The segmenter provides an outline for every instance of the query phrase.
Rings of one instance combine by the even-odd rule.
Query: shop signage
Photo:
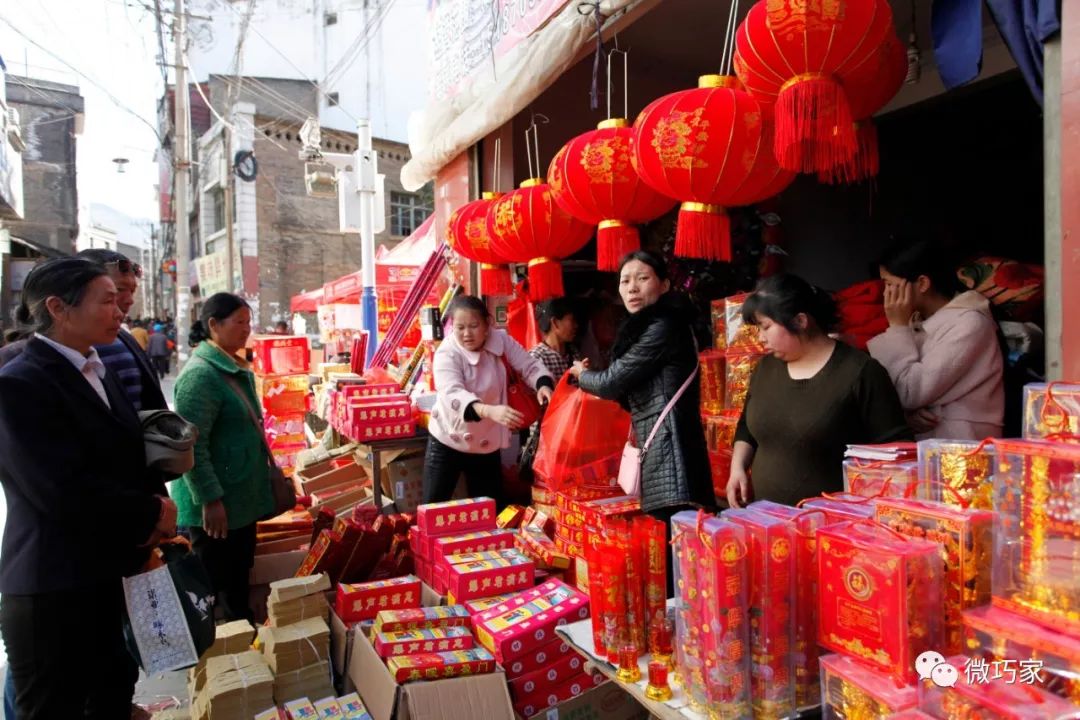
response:
[[[225,250],[221,250],[195,259],[194,261],[201,297],[207,298],[216,293],[228,291]]]
[[[566,0],[438,0],[432,0],[429,15],[429,66],[432,71],[429,92],[431,99],[438,101],[454,96],[486,65],[489,73],[495,60],[505,54],[538,29],[566,4]]]

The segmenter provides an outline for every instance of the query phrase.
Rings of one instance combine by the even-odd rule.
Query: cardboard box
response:
[[[386,465],[386,477],[384,485],[384,492],[393,499],[398,512],[415,512],[423,497],[424,456],[420,454],[410,457],[400,458],[391,462]]]
[[[514,720],[504,673],[498,671],[488,674],[431,681],[398,684],[371,644],[361,636],[357,636],[349,672],[373,720],[478,720]]]
[[[408,630],[393,632],[380,632],[373,635],[374,647],[381,658],[390,658],[395,656],[453,652],[472,649],[475,645],[475,640],[470,629],[462,627],[439,628]]]
[[[360,465],[353,461],[338,467],[331,467],[326,471],[320,474],[312,475],[310,471],[297,471],[295,478],[299,487],[297,491],[304,495],[309,495],[325,491],[338,486],[364,484],[369,477],[368,472]]]
[[[579,591],[559,581],[551,581],[528,591],[522,592],[503,605],[498,606],[477,616],[476,625],[477,638],[482,644],[493,652],[501,663],[521,656],[555,638],[556,626],[589,618],[589,598]]]
[[[294,576],[307,555],[307,550],[294,550],[286,552],[274,553],[255,556],[254,563],[249,574],[249,583],[254,586],[261,585],[268,585],[273,582]]]
[[[555,706],[533,716],[527,720],[647,720],[651,717],[650,713],[627,692],[616,683],[605,683],[583,693],[579,696],[562,702]]]
[[[353,650],[354,630],[359,624],[355,622],[347,624],[332,610],[330,616],[331,646],[331,663],[336,676],[343,678],[343,690],[348,693],[356,689],[347,671]]]
[[[381,610],[403,609],[419,607],[421,598],[421,583],[417,577],[410,575],[401,578],[358,584],[339,584],[335,606],[337,614],[346,622],[374,619]]]

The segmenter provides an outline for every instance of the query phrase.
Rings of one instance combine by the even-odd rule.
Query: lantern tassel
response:
[[[877,176],[880,168],[880,160],[878,146],[878,139],[876,127],[870,119],[856,123],[856,134],[858,146],[856,154],[850,161],[830,170],[818,173],[819,182],[827,184],[854,184]]]
[[[480,270],[481,289],[484,294],[490,296],[509,296],[513,294],[513,289],[509,270],[506,266],[498,265],[482,264]]]
[[[597,233],[597,267],[599,271],[612,272],[617,271],[622,258],[628,254],[640,249],[640,236],[636,227],[617,220],[604,220],[599,225]]]
[[[732,257],[730,225],[730,218],[721,206],[690,202],[682,203],[678,219],[675,242],[675,256],[702,259],[713,261],[731,261]]]
[[[826,172],[852,159],[856,153],[857,145],[849,104],[842,87],[833,77],[819,73],[807,73],[794,77],[785,84],[778,95],[775,111],[776,118],[774,144],[775,155],[781,167],[792,172],[816,173]]]
[[[532,303],[538,303],[565,295],[564,288],[561,263],[556,259],[545,257],[532,259],[528,264],[529,296]]]

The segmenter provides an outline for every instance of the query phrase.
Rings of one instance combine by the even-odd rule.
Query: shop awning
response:
[[[361,271],[357,270],[333,281],[326,283],[323,287],[323,295],[322,304],[347,303],[354,303],[359,302],[363,286]]]
[[[592,13],[583,13],[579,2],[570,2],[542,27],[520,41],[504,54],[489,62],[452,97],[430,99],[424,110],[409,119],[409,141],[412,157],[401,170],[401,182],[406,190],[417,191],[453,159],[491,132],[508,122],[523,110],[579,59],[578,54],[596,34],[596,19]],[[600,0],[600,13],[611,25],[632,8],[654,0]]]
[[[434,214],[432,214],[412,233],[392,249],[388,249],[384,246],[380,246],[376,253],[376,264],[417,266],[425,264],[435,249],[436,245],[436,234],[434,230]]]
[[[318,305],[322,303],[324,295],[323,287],[315,290],[293,296],[290,302],[290,310],[292,313],[305,312],[315,312]]]

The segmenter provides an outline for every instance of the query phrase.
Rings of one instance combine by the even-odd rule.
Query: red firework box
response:
[[[555,521],[545,513],[537,510],[533,507],[529,507],[525,511],[522,522],[522,526],[537,529],[551,537],[555,532]]]
[[[799,507],[803,509],[820,511],[825,514],[826,524],[863,520],[872,520],[875,513],[876,499],[866,498],[846,493],[835,493],[827,497],[815,497],[799,503]]]
[[[955,684],[940,686],[933,679],[935,675],[919,684],[919,709],[935,717],[966,719],[989,718],[996,720],[1053,720],[1076,717],[1078,709],[1075,705],[1033,684],[1018,681],[1016,673],[1011,678],[1006,675],[986,677],[980,672],[973,672],[968,657],[955,656],[947,659],[945,664],[953,666],[949,674],[956,678]]]
[[[348,424],[354,427],[373,426],[410,419],[412,418],[412,409],[411,404],[407,397],[403,395],[391,396],[356,398],[348,400]]]
[[[475,645],[475,640],[470,629],[462,627],[451,627],[374,633],[372,637],[375,649],[379,657],[386,659],[394,656],[456,651],[472,649]]]
[[[991,580],[994,512],[983,510],[954,508],[937,502],[896,498],[880,498],[875,512],[877,521],[902,534],[939,543],[944,575],[942,602],[944,610],[944,642],[939,651],[946,655],[961,654],[964,650],[963,611],[990,603],[992,591]]]
[[[278,376],[255,375],[256,393],[265,412],[277,414],[304,413],[308,410],[309,377],[305,374]]]
[[[897,497],[908,498],[916,496],[919,488],[918,461],[900,462],[868,461],[857,458],[848,458],[842,463],[845,483],[845,491],[850,494],[866,497]]]
[[[994,450],[985,443],[957,440],[930,439],[921,441],[917,444],[921,497],[963,507],[971,507],[989,510],[994,509]]]
[[[791,523],[764,513],[748,509],[724,511],[724,518],[743,527],[746,532],[749,575],[748,609],[750,613],[751,693],[754,710],[783,717],[791,715],[796,707],[794,652],[795,611],[792,605],[795,594],[795,560],[797,553],[797,536]]]
[[[466,600],[524,590],[533,586],[535,582],[535,567],[531,560],[514,551],[517,557],[452,565],[449,570],[448,597],[449,604],[457,604]]]
[[[994,493],[997,521],[995,525],[995,554],[993,574],[993,604],[1080,638],[1080,526],[1080,442],[1054,442],[1039,440],[994,440],[997,457],[997,470],[994,476]]]
[[[742,312],[743,305],[751,293],[742,293],[724,298],[725,308],[726,350],[731,351],[738,351],[744,353],[764,354],[766,350],[756,326],[745,323]]]
[[[369,425],[360,425],[354,426],[344,434],[355,442],[368,442],[403,438],[415,436],[416,431],[415,422],[410,419]]]
[[[514,596],[517,593],[507,593],[505,594],[466,601],[461,606],[449,606],[452,607],[463,607],[470,617],[470,625],[472,624],[475,617],[485,611],[505,602]]]
[[[501,663],[505,664],[556,638],[555,628],[560,625],[589,618],[589,597],[559,581],[552,581],[518,594],[506,603],[478,615],[475,624],[478,640],[495,654]]]
[[[585,528],[560,525],[556,528],[555,537],[561,539],[569,545],[584,545],[588,536],[588,532]]]
[[[555,541],[542,532],[531,528],[523,528],[515,538],[516,547],[523,553],[532,558],[539,568],[563,570],[570,568],[572,559],[569,555],[558,551]]]
[[[639,570],[644,590],[645,638],[651,638],[654,629],[666,620],[666,595],[668,546],[665,523],[649,516],[643,515],[633,518],[634,549],[639,559]],[[645,650],[652,651],[651,647]]]
[[[894,717],[893,713],[914,709],[918,704],[918,691],[915,685],[897,685],[889,676],[876,672],[858,661],[844,655],[831,654],[822,656],[820,660],[822,717],[828,720],[837,720],[851,718],[875,718]]]
[[[496,669],[496,662],[492,654],[483,648],[474,648],[470,650],[424,654],[403,655],[390,658],[386,663],[391,674],[398,683],[423,680],[433,680],[471,675],[493,673]]]
[[[497,514],[494,500],[486,497],[479,497],[420,505],[417,509],[417,525],[423,532],[432,537],[496,529]]]
[[[586,691],[602,684],[607,679],[600,673],[586,674],[582,673],[555,687],[547,687],[514,704],[514,710],[520,717],[528,718],[566,701],[579,696]]]
[[[444,595],[450,586],[450,567],[458,565],[466,565],[491,561],[508,560],[516,563],[528,559],[519,550],[512,548],[504,550],[464,553],[444,556],[435,560],[434,565],[433,578],[435,582],[434,589]]]
[[[512,679],[541,670],[569,656],[578,656],[564,640],[557,638],[511,661],[504,661],[502,665],[508,679]]]
[[[420,581],[416,576],[408,575],[403,577],[358,584],[350,584],[342,583],[338,584],[335,610],[339,618],[348,623],[374,619],[380,611],[420,607],[421,587]]]
[[[509,505],[500,512],[496,521],[496,526],[501,529],[515,529],[521,527],[527,509],[519,505]]]
[[[401,388],[398,384],[392,383],[371,383],[373,384],[353,385],[347,385],[343,386],[340,392],[344,398],[350,399],[357,398],[373,398],[391,396],[401,394]]]
[[[742,526],[724,519],[702,513],[689,511],[676,514],[672,520],[673,548],[673,569],[676,591],[675,617],[676,629],[675,655],[677,667],[692,704],[708,709],[710,716],[730,718],[749,717],[751,713],[751,693],[749,637],[751,619],[747,607],[748,579],[746,530]]]
[[[943,566],[938,543],[904,536],[873,521],[861,520],[826,526],[818,530],[819,592],[819,643],[826,648],[857,659],[905,684],[916,682],[915,659],[922,653],[942,646],[942,606]]]
[[[699,354],[701,398],[700,405],[702,412],[706,415],[719,415],[724,409],[724,390],[726,375],[726,360],[723,350],[708,350]]]
[[[547,667],[530,672],[508,681],[509,690],[514,700],[521,700],[543,689],[560,684],[581,673],[584,666],[584,658],[576,653],[571,653],[558,659]]]
[[[253,353],[252,370],[256,375],[278,375],[307,374],[310,369],[310,351],[308,339],[302,336],[254,336],[251,340]]]
[[[1047,691],[1080,706],[1080,639],[1045,627],[1004,609],[988,606],[965,612],[966,648],[969,655],[982,661],[981,668],[1004,676],[1006,672],[1020,673],[1023,681],[1033,681]]]
[[[796,700],[799,709],[815,706],[820,703],[818,627],[818,569],[816,531],[826,523],[825,513],[806,509],[802,510],[769,501],[758,501],[751,504],[749,508],[781,519],[791,524],[796,538],[795,571],[795,598],[794,607],[795,617],[793,662],[795,669]]]
[[[426,607],[381,611],[377,614],[373,628],[373,633],[388,632],[397,632],[421,629],[430,629],[458,627],[471,627],[471,615],[465,607],[454,605],[452,606]]]
[[[573,558],[582,558],[585,554],[585,545],[571,542],[561,537],[556,536],[555,541],[557,551],[565,554]]]
[[[514,545],[515,531],[507,529],[494,529],[491,530],[439,537],[423,535],[422,543],[426,541],[426,557],[434,564],[438,564],[446,556],[480,552],[489,552],[512,549]]]

